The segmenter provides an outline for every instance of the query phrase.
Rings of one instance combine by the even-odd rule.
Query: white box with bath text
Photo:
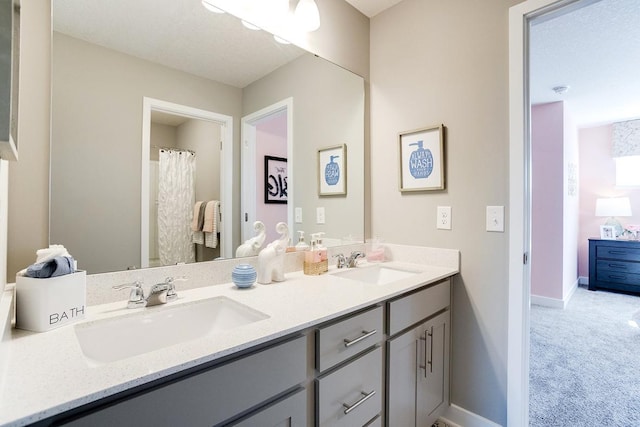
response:
[[[21,276],[16,276],[16,327],[37,332],[43,332],[63,326],[84,318],[86,301],[86,271],[76,271],[75,273],[49,278],[33,278]]]

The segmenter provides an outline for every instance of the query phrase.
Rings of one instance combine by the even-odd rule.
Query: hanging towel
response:
[[[204,223],[204,213],[206,205],[203,201],[197,201],[194,205],[193,216],[191,226],[192,231],[196,232],[198,231],[202,231]]]
[[[218,223],[217,225],[219,214],[218,214],[220,202],[216,200],[207,202],[204,215],[204,223],[202,231],[210,233],[217,233]]]
[[[220,201],[208,201],[205,211],[205,223],[203,229],[205,236],[205,246],[209,248],[216,248],[218,244],[218,233],[219,223],[218,225],[219,217],[219,213]]]
[[[202,245],[206,244],[205,243],[205,233],[201,231],[194,231],[192,237],[192,243]]]

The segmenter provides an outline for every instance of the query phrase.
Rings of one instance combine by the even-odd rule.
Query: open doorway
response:
[[[293,107],[293,98],[288,98],[242,118],[242,151],[241,158],[242,182],[241,186],[242,200],[242,213],[241,242],[252,238],[255,232],[253,224],[256,220],[265,223],[266,244],[280,237],[276,230],[277,222],[284,222],[288,224],[291,236],[293,232],[292,224],[293,212],[293,127],[292,123]]]
[[[198,191],[194,188],[193,199],[216,199],[218,203],[216,217],[215,246],[212,242],[206,250],[204,239],[199,252],[197,243],[194,248],[193,261],[204,260],[214,257],[232,257],[232,209],[233,197],[231,192],[232,136],[232,117],[191,107],[145,97],[143,103],[142,170],[141,221],[141,267],[148,267],[156,261],[150,255],[156,255],[151,223],[155,217],[152,213],[156,209],[151,178],[155,166],[153,162],[159,156],[151,156],[160,151],[173,151],[195,157],[200,150],[203,166],[199,172],[194,172],[194,179],[200,179],[203,184]],[[190,219],[195,206],[188,206]],[[165,138],[162,134],[177,134],[170,138]],[[155,142],[151,141],[153,132],[157,138]],[[215,256],[211,255],[211,249],[215,249]],[[215,170],[211,165],[215,163]]]
[[[510,286],[509,303],[508,418],[510,425],[529,425],[529,337],[532,270],[538,258],[532,255],[532,242],[540,233],[532,227],[532,214],[537,208],[535,199],[532,195],[532,183],[531,178],[536,166],[531,154],[533,150],[531,105],[536,103],[536,93],[532,83],[531,42],[536,40],[531,31],[536,24],[549,22],[561,16],[568,17],[580,11],[589,11],[598,20],[595,24],[579,23],[598,39],[597,43],[591,43],[583,38],[581,42],[588,47],[599,46],[607,34],[598,26],[604,23],[617,22],[606,31],[618,34],[621,18],[609,22],[601,12],[594,9],[610,3],[614,7],[628,3],[620,12],[625,16],[629,13],[628,7],[634,3],[622,0],[606,0],[558,1],[530,0],[511,8],[510,13],[510,170],[510,250],[509,273]],[[574,250],[571,285],[558,290],[557,297],[551,298],[551,303],[557,303],[562,307],[570,296],[578,275],[575,267],[576,255]],[[573,68],[585,74],[588,70],[584,63],[575,58],[577,48],[567,48],[566,36],[555,44],[565,49],[560,53],[571,60]],[[617,52],[618,46],[603,53],[593,53],[591,61],[616,69],[609,57],[612,52]],[[562,168],[560,186],[566,196],[569,190],[567,183],[571,168],[566,158],[558,166]],[[561,64],[554,63],[546,66],[549,70],[558,71],[558,79],[563,78]],[[562,111],[570,104],[577,105],[579,98],[567,99],[564,105],[554,105]],[[563,222],[564,201],[561,196],[562,209],[555,214],[554,221]],[[620,115],[616,118],[606,118],[600,113],[601,124],[609,120],[622,120],[631,118]],[[569,81],[559,81],[553,85],[547,84],[550,93],[556,86],[571,85]],[[595,84],[611,94],[615,88],[610,84]],[[588,83],[599,83],[600,75],[586,76]],[[576,84],[574,95],[578,95],[582,85]],[[609,113],[618,109],[604,107]],[[585,123],[578,118],[578,128]],[[629,92],[632,87],[627,85],[624,90]],[[587,209],[592,216],[595,209]],[[558,253],[564,254],[562,247]],[[584,208],[574,209],[582,212]],[[559,235],[551,233],[555,238]],[[637,47],[631,51],[637,52]],[[577,246],[574,239],[573,246]]]

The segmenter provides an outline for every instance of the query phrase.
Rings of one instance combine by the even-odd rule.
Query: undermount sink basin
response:
[[[215,297],[205,300],[172,306],[168,304],[145,308],[138,312],[118,317],[79,324],[75,326],[75,332],[83,353],[89,361],[98,364],[116,361],[203,337],[268,318],[269,316],[226,297]]]
[[[349,269],[335,273],[335,275],[343,278],[372,284],[381,285],[386,284],[410,277],[418,273],[415,271],[406,270],[388,266],[378,265],[373,266],[359,267]]]

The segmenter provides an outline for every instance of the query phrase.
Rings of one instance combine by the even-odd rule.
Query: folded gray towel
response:
[[[73,257],[69,256],[58,256],[47,261],[34,264],[28,267],[25,275],[28,277],[37,278],[45,278],[61,276],[75,272],[74,265],[75,263]]]

